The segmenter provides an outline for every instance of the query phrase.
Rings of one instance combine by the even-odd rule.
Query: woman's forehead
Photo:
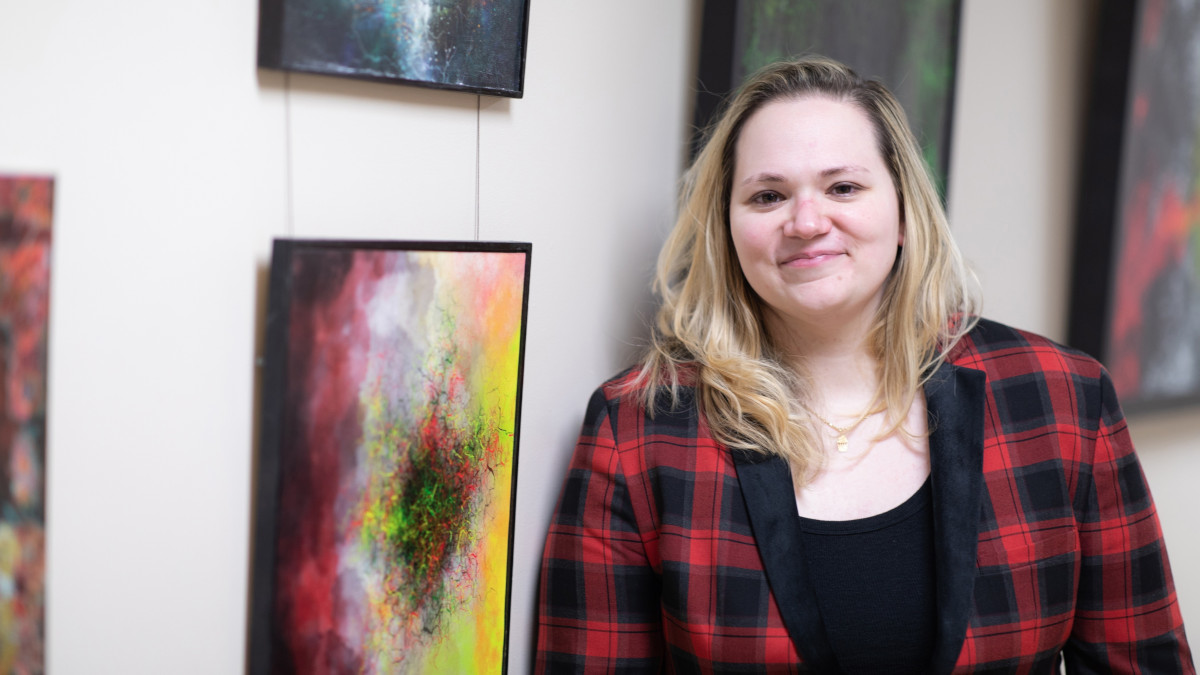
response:
[[[887,165],[879,150],[874,123],[857,104],[825,97],[807,97],[775,101],[765,104],[748,119],[734,146],[734,173],[802,168],[827,172],[837,167],[856,167],[874,170]]]

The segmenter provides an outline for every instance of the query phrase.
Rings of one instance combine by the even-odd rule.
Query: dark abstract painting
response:
[[[528,244],[351,243],[278,240],[273,253],[263,402],[250,669],[253,673],[498,673],[506,669],[507,619],[523,342],[530,249]]]
[[[520,98],[522,94],[529,0],[260,0],[259,65],[263,67],[453,89]]]
[[[38,177],[0,176],[0,673],[44,673],[45,545],[45,460],[48,326],[50,287],[51,222],[53,194],[53,179]]]
[[[1108,367],[1123,405],[1133,411],[1200,401],[1200,57],[1200,2],[1136,1],[1109,2],[1102,4],[1078,212],[1070,342],[1100,359]]]
[[[903,106],[929,165],[944,192],[948,165],[960,8],[959,0],[772,0],[724,0],[704,4],[695,116],[696,130],[705,130],[723,101],[749,74],[774,61],[807,53],[822,54],[847,64],[864,77],[878,79],[892,91]]]

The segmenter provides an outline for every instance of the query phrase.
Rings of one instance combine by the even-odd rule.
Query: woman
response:
[[[1157,518],[1108,376],[1094,360],[1037,336],[977,318],[978,301],[903,113],[889,92],[834,61],[813,57],[772,65],[752,77],[734,96],[686,177],[678,220],[660,255],[656,287],[663,299],[650,349],[640,366],[603,385],[592,398],[546,544],[540,590],[538,670],[569,672],[1051,673],[1063,657],[1070,672],[1194,672]]]

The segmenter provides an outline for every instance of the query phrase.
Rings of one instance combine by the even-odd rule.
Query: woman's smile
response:
[[[836,250],[812,250],[798,253],[786,256],[780,264],[787,267],[802,268],[816,267],[846,254]]]

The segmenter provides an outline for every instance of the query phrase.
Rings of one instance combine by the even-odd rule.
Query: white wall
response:
[[[661,241],[673,220],[675,187],[682,165],[693,56],[693,10],[686,0],[604,2],[545,0],[533,2],[525,101],[485,100],[482,123],[483,138],[480,218],[484,239],[520,239],[533,241],[533,267],[522,410],[511,625],[510,673],[529,672],[536,590],[543,540],[590,393],[603,381],[627,365],[632,343],[644,332],[636,310],[647,302],[650,273]]]
[[[47,172],[57,176],[52,282],[48,471],[48,666],[53,673],[240,673],[245,658],[255,381],[271,237],[475,239],[477,159],[480,175],[478,238],[534,242],[519,478],[511,647],[513,673],[527,670],[537,568],[546,525],[589,391],[621,365],[639,325],[633,311],[644,296],[649,265],[673,210],[673,187],[680,170],[693,42],[693,8],[684,0],[612,3],[560,0],[532,3],[524,100],[513,100],[255,70],[257,2],[242,0],[183,2],[0,1],[0,172]]]
[[[545,529],[589,390],[623,364],[642,329],[649,267],[671,215],[686,126],[696,30],[693,1],[603,3],[571,0],[533,2],[524,100],[511,100],[255,70],[256,3],[240,0],[181,2],[0,1],[0,172],[50,172],[57,177],[50,357],[48,604],[49,667],[53,673],[235,673],[243,668],[251,511],[255,378],[270,240],[274,236],[474,239],[476,165],[479,169],[478,238],[533,241],[512,608],[511,672],[527,672],[537,567]],[[951,216],[966,252],[981,270],[991,316],[1059,338],[1063,337],[1079,83],[1084,68],[1080,43],[1088,2],[967,1],[953,159]],[[1195,412],[1132,422],[1160,506],[1185,610],[1194,627],[1200,619],[1200,557],[1193,519],[1200,501],[1187,478],[1198,474]]]
[[[967,0],[964,7],[952,152],[949,214],[958,242],[982,278],[987,316],[1064,341],[1066,337],[1074,205],[1091,43],[1088,31],[1095,19],[1096,0],[1008,0],[1004,2]],[[1200,511],[1200,493],[1195,484],[1200,472],[1200,413],[1195,407],[1166,413],[1130,417],[1129,425],[1159,510],[1186,624],[1195,638],[1200,630],[1200,539],[1196,516]]]

